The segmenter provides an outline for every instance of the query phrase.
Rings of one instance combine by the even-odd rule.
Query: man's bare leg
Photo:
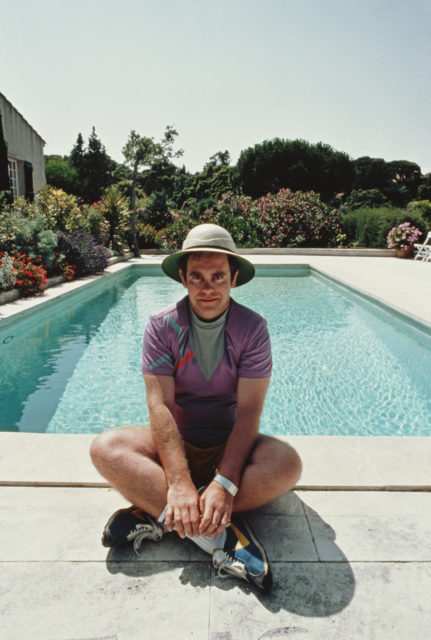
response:
[[[130,502],[157,519],[167,504],[167,485],[164,472],[158,461],[157,452],[154,445],[150,428],[138,426],[121,428],[105,432],[96,437],[91,446],[90,453],[93,463],[102,476]]]
[[[259,507],[286,493],[295,487],[301,475],[302,465],[300,458],[293,447],[275,438],[263,435],[259,435],[252,451],[249,462],[244,469],[241,480],[238,494],[234,499],[233,512],[246,511]]]
[[[150,429],[146,427],[125,427],[100,434],[92,444],[90,453],[94,464],[103,477],[127,499],[132,503],[156,518],[162,513],[167,501],[167,485],[164,472],[158,461],[157,453],[152,438]],[[290,445],[269,436],[259,435],[252,451],[249,462],[243,470],[239,491],[235,499],[233,508],[234,512],[254,509],[271,501],[294,488],[301,474],[302,466],[299,456]]]

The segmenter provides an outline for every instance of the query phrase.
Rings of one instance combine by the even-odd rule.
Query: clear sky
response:
[[[46,154],[69,154],[80,131],[87,141],[93,125],[111,157],[120,162],[130,129],[159,140],[168,124],[179,130],[177,145],[186,151],[180,162],[193,172],[201,170],[209,157],[218,151],[228,150],[234,163],[243,149],[273,137],[325,142],[355,158],[365,155],[392,160],[404,159],[419,163],[423,173],[431,172],[431,0],[30,0],[0,0],[0,89],[46,141]]]

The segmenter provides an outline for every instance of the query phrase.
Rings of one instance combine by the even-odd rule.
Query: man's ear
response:
[[[239,270],[237,269],[232,279],[231,286],[231,287],[235,287],[236,285],[237,278],[239,273]]]
[[[184,273],[182,269],[179,269],[179,273],[181,280],[182,283],[184,287],[187,287],[186,280],[184,276]]]

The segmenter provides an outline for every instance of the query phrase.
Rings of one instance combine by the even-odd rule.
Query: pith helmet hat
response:
[[[242,285],[250,281],[253,277],[255,273],[254,265],[246,259],[238,255],[236,247],[231,234],[225,229],[217,225],[211,224],[201,224],[190,230],[183,243],[181,250],[166,257],[162,263],[162,269],[166,275],[181,283],[181,278],[179,272],[179,264],[181,259],[184,255],[201,252],[208,252],[221,253],[234,256],[238,266],[238,274],[236,286]]]

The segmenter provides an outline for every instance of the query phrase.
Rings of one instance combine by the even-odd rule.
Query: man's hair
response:
[[[205,251],[199,251],[201,252],[186,253],[179,259],[178,264],[178,269],[183,271],[184,277],[186,281],[187,267],[188,260],[192,255],[199,258],[210,252]],[[228,259],[231,276],[231,282],[235,275],[238,270],[238,263],[234,255],[225,253]],[[218,253],[217,251],[213,253]]]

